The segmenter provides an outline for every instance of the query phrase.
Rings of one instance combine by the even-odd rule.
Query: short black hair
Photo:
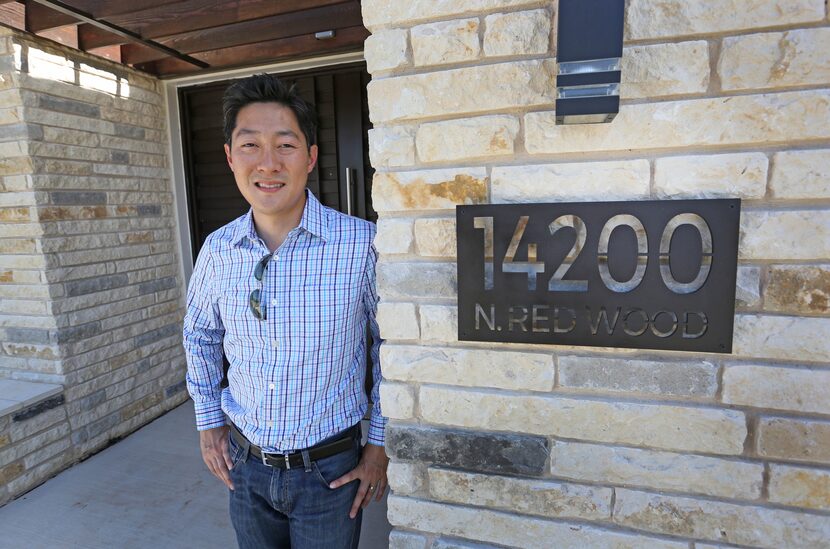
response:
[[[317,126],[316,113],[314,108],[299,95],[295,82],[290,85],[275,76],[266,74],[258,74],[236,81],[227,88],[223,97],[223,128],[225,143],[230,146],[238,115],[242,108],[252,103],[277,103],[292,110],[305,137],[308,148],[316,143],[316,130]]]

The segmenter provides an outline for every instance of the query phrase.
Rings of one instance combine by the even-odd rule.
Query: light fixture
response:
[[[333,30],[329,30],[325,31],[315,32],[315,39],[320,40],[326,40],[333,39],[335,36],[335,31]]]
[[[558,71],[557,75],[556,124],[583,124],[611,122],[619,111],[619,93],[623,40],[624,0],[559,0],[557,40]]]

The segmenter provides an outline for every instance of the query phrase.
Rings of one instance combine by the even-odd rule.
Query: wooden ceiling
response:
[[[65,45],[102,56],[163,78],[209,70],[246,66],[348,51],[360,51],[369,32],[363,27],[359,0],[47,0],[0,0],[0,23],[59,42]],[[334,30],[334,37],[327,39],[316,39],[315,33]]]

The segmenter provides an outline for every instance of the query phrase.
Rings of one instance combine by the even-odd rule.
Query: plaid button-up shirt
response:
[[[195,403],[197,429],[202,430],[225,425],[224,413],[252,442],[270,452],[285,452],[306,448],[357,423],[365,416],[369,403],[364,389],[367,354],[366,325],[370,328],[374,343],[371,350],[373,380],[372,405],[368,441],[383,446],[386,419],[382,417],[379,396],[381,376],[378,352],[381,341],[375,317],[378,300],[375,281],[376,252],[372,243],[375,233],[375,225],[322,206],[309,191],[300,225],[291,231],[269,261],[261,283],[254,278],[254,267],[269,251],[255,231],[251,211],[209,235],[200,252],[188,287],[187,312],[184,321],[184,345],[188,362],[187,387]],[[261,303],[267,314],[266,321],[257,320],[249,309],[249,294],[261,287]],[[230,363],[228,375],[229,388],[222,389],[222,348]]]

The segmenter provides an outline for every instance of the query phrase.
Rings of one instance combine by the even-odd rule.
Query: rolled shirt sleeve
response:
[[[382,379],[379,351],[382,340],[380,336],[378,324],[376,318],[378,299],[376,285],[376,273],[377,253],[374,246],[371,244],[366,269],[366,286],[364,294],[364,303],[369,327],[373,342],[370,352],[372,363],[372,372],[373,380],[371,396],[372,404],[368,437],[368,443],[380,446],[384,446],[384,430],[388,419],[382,415],[382,409],[380,399],[380,386]]]

